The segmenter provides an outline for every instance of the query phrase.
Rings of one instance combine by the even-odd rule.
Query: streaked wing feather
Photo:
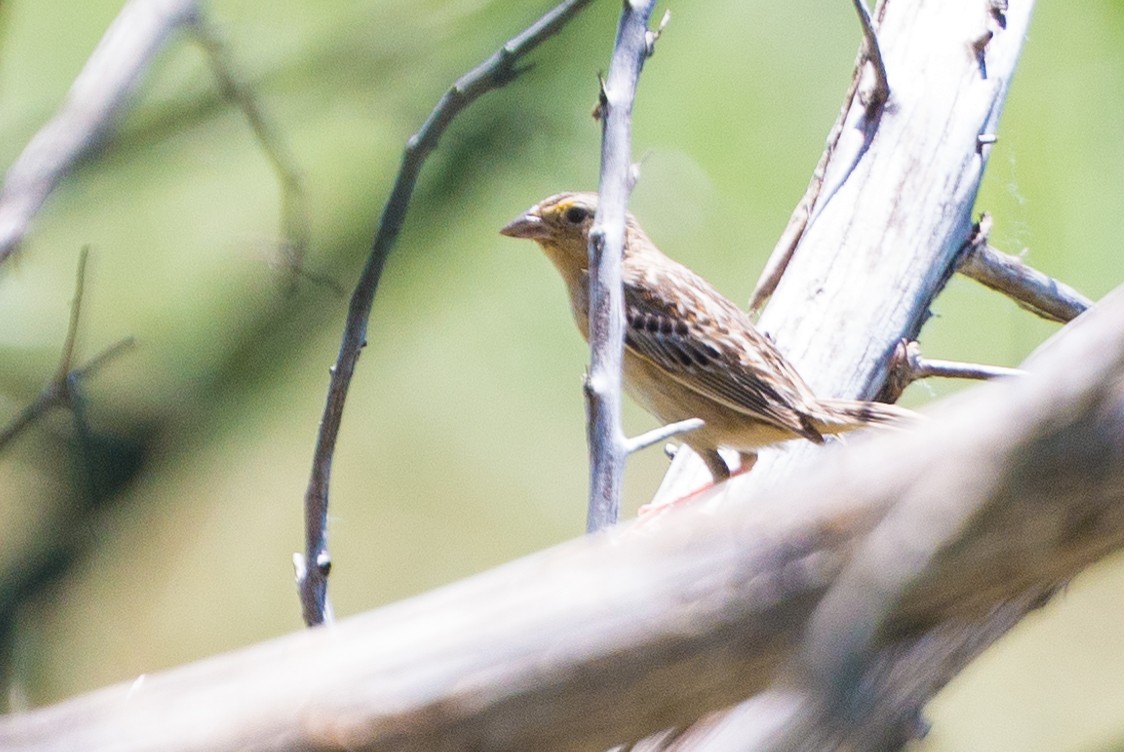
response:
[[[659,280],[643,279],[644,270],[625,268],[624,273],[624,294],[626,309],[626,345],[635,353],[655,364],[680,383],[707,398],[758,419],[810,437],[819,437],[806,418],[807,389],[769,340],[752,328],[747,316],[694,274],[680,266],[674,273],[661,274]],[[697,305],[684,305],[684,301],[697,301]],[[765,373],[774,374],[774,378],[766,378]]]

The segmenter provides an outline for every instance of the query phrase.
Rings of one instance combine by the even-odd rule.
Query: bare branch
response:
[[[987,242],[992,219],[985,213],[975,226],[957,270],[988,287],[1007,295],[1021,307],[1043,318],[1063,323],[1070,321],[1090,307],[1092,302],[1071,287],[1028,266],[1020,259],[996,249]]]
[[[510,40],[488,59],[456,81],[440,100],[420,129],[408,140],[392,190],[383,208],[376,234],[364,268],[351,296],[338,356],[331,372],[325,407],[319,427],[309,483],[305,495],[306,549],[302,565],[298,565],[298,587],[305,623],[311,625],[325,621],[330,560],[327,544],[327,525],[331,465],[349,385],[361,351],[366,342],[368,319],[384,265],[402,227],[421,167],[447,127],[458,114],[483,94],[509,83],[522,71],[516,64],[589,4],[590,0],[565,0],[521,33]]]
[[[15,251],[28,229],[29,224],[52,190],[74,165],[107,137],[138,78],[175,29],[193,19],[197,11],[195,0],[129,0],[109,27],[71,87],[62,106],[52,119],[37,132],[6,174],[0,192],[0,264]]]
[[[621,266],[628,198],[633,186],[634,171],[631,159],[631,114],[639,75],[660,31],[650,32],[647,25],[656,0],[628,0],[624,1],[607,79],[601,84],[599,113],[603,129],[598,209],[589,237],[589,337],[591,362],[585,389],[590,468],[587,532],[594,532],[616,523],[619,517],[620,487],[628,447],[620,422],[621,374],[624,334]]]
[[[27,428],[53,408],[61,406],[72,409],[80,435],[85,435],[87,430],[84,415],[84,406],[79,389],[81,381],[135,344],[132,338],[123,339],[105,349],[82,367],[75,369],[73,363],[84,291],[89,248],[83,248],[80,254],[68,328],[56,370],[51,380],[42,390],[33,402],[28,405],[6,426],[0,429],[0,451]]]
[[[64,382],[67,374],[71,371],[81,311],[81,307],[85,286],[86,270],[89,254],[89,246],[81,248],[76,275],[75,290],[71,305],[71,312],[66,336],[55,375],[55,382]]]

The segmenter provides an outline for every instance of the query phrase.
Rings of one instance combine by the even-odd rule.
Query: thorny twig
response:
[[[591,360],[585,389],[590,468],[587,532],[595,532],[618,522],[621,481],[629,444],[620,425],[621,375],[624,333],[621,264],[628,197],[636,177],[631,157],[631,114],[639,75],[646,60],[652,53],[660,31],[651,32],[647,25],[656,0],[629,0],[624,2],[607,78],[601,84],[599,112],[602,125],[602,142],[598,208],[589,239],[589,337]]]

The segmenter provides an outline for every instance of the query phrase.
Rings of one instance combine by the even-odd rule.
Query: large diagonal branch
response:
[[[936,410],[912,432],[877,436],[839,448],[749,504],[728,504],[714,511],[690,506],[660,518],[668,524],[629,526],[568,543],[434,592],[314,631],[308,631],[103,690],[44,709],[0,719],[0,747],[10,752],[118,748],[140,750],[393,749],[575,750],[602,747],[685,723],[763,689],[786,667],[802,664],[811,676],[841,656],[865,672],[927,640],[944,639],[968,652],[980,646],[965,639],[965,625],[987,626],[1013,604],[1025,611],[1053,586],[1124,543],[1124,289],[1092,309],[1028,364],[1028,377],[981,385]],[[841,607],[862,629],[822,661],[812,647]],[[915,701],[915,686],[928,687],[930,665],[894,674],[899,709]]]

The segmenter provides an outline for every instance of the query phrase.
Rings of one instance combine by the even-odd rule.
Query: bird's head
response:
[[[539,202],[507,224],[499,232],[505,236],[535,240],[567,279],[577,275],[588,267],[588,245],[589,233],[597,207],[597,194],[569,192],[554,195]]]

